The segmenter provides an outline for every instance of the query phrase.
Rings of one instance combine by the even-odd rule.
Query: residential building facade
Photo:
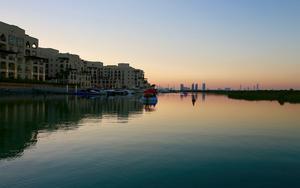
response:
[[[127,63],[120,63],[117,65],[110,65],[104,66],[102,62],[96,61],[86,61],[81,59],[78,55],[67,53],[60,53],[57,49],[39,47],[39,40],[26,34],[24,30],[16,26],[0,22],[0,80],[11,79],[34,80],[39,81],[43,81],[51,83],[70,84],[75,84],[81,88],[94,87],[108,89],[119,89],[123,88],[134,89],[144,88],[150,86],[144,76],[144,71],[142,70],[133,68]]]
[[[112,65],[104,66],[102,76],[102,87],[105,88],[109,88],[113,89],[118,88],[124,88],[135,89],[148,87],[148,85],[147,81],[144,77],[144,71],[140,70],[141,69],[136,69],[132,67],[127,63],[120,63],[117,65]]]
[[[25,34],[25,30],[15,26],[0,22],[0,75],[0,79],[21,79],[36,80],[45,81],[45,59],[38,57],[37,52],[38,47],[39,43],[38,39],[29,36]]]

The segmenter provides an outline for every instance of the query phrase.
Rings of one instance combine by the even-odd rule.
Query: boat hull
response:
[[[156,105],[158,101],[157,97],[142,97],[141,102],[142,100],[143,104],[148,105]]]

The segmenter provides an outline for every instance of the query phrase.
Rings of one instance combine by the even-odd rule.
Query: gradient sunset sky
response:
[[[27,34],[38,38],[42,47],[50,47],[65,52],[79,54],[83,59],[101,61],[105,64],[116,64],[120,62],[128,62],[134,67],[143,69],[150,82],[163,86],[177,86],[181,83],[188,84],[195,82],[201,83],[205,81],[209,88],[228,87],[236,88],[252,86],[258,82],[264,88],[295,88],[300,89],[300,0],[294,0],[86,0],[7,0],[1,2],[0,20],[6,23],[16,25],[26,30]]]

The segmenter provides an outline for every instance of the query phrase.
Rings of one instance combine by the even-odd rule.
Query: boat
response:
[[[134,94],[134,91],[128,90],[116,90],[110,89],[112,90],[105,90],[106,95],[109,96],[125,96]]]
[[[107,96],[123,96],[128,94],[123,90],[105,90]]]
[[[143,96],[141,99],[141,102],[145,105],[156,105],[158,101],[157,96],[147,97]]]
[[[83,96],[99,96],[104,94],[104,92],[98,89],[90,88],[92,89],[84,89],[77,92],[76,95]]]
[[[158,101],[157,96],[157,90],[153,87],[150,88],[144,91],[144,94],[142,98],[141,99],[143,103],[143,104],[148,105],[156,105]]]

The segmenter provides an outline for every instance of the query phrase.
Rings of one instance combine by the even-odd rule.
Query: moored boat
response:
[[[142,100],[142,102],[146,105],[156,105],[158,101],[157,96],[157,91],[154,87],[156,86],[152,86],[151,88],[145,90],[144,93],[144,94],[141,100]]]
[[[147,97],[143,96],[141,99],[141,102],[146,105],[156,105],[158,101],[157,96]]]
[[[104,92],[98,89],[90,88],[92,89],[85,89],[81,90],[74,94],[81,96],[99,96],[104,94]]]

